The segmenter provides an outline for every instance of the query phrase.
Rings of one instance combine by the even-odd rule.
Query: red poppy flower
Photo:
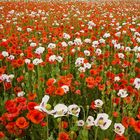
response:
[[[36,124],[39,124],[42,120],[43,122],[44,117],[45,117],[43,113],[37,110],[33,110],[31,111],[27,114],[27,118],[32,122]]]
[[[56,96],[57,95],[63,96],[65,93],[63,88],[59,87],[58,87],[55,92]]]
[[[34,107],[38,105],[36,102],[30,102],[27,104],[27,108],[29,111],[34,110]]]
[[[138,122],[137,120],[134,126],[133,126],[135,131],[138,133],[140,133],[140,119]]]
[[[0,133],[0,139],[5,137],[5,135],[1,130]]]
[[[60,124],[60,128],[62,128],[66,129],[68,126],[68,122],[66,121],[62,121]]]
[[[58,140],[70,140],[69,135],[65,132],[60,132],[58,138]]]
[[[26,129],[28,127],[29,123],[29,121],[28,123],[24,117],[20,117],[16,120],[16,124],[19,128],[24,129]]]
[[[116,135],[115,140],[127,140],[127,138],[126,137],[122,135],[123,136]]]
[[[10,111],[12,108],[16,108],[16,102],[13,100],[8,100],[5,102],[5,106],[6,110],[10,112]]]
[[[48,79],[48,81],[46,83],[47,86],[51,86],[55,83],[55,79],[53,78],[52,78]]]
[[[94,110],[95,108],[96,110],[95,104],[95,103],[96,102],[92,101],[90,107],[90,108]]]
[[[34,64],[31,63],[27,65],[28,69],[29,70],[33,70],[34,68]]]
[[[36,93],[28,93],[28,98],[29,100],[33,100],[37,97]]]
[[[52,95],[55,91],[56,87],[54,86],[48,86],[50,87],[46,88],[45,93],[46,91],[46,94]]]
[[[129,124],[129,117],[123,117],[122,122],[122,123],[124,126],[124,127],[128,128]]]

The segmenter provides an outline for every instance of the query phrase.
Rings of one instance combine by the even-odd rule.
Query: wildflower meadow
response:
[[[0,4],[0,140],[140,140],[140,0],[111,0],[77,1],[49,1],[30,1],[26,2],[20,1],[1,1]]]

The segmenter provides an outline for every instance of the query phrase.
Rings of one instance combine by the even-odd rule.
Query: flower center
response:
[[[51,108],[51,105],[50,104],[46,104],[45,108],[48,110],[52,109]]]
[[[58,116],[59,115],[63,115],[63,111],[61,110],[59,111],[57,111]]]
[[[120,133],[120,127],[116,127],[116,132]]]
[[[71,114],[77,114],[77,112],[78,108],[72,108],[71,112],[73,113]]]
[[[98,122],[98,125],[103,125],[104,123],[103,118],[100,118]]]

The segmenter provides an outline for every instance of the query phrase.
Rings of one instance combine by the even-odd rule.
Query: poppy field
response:
[[[99,1],[75,1],[31,2],[0,2],[0,139],[3,140],[140,140],[140,1],[134,0],[101,0]]]

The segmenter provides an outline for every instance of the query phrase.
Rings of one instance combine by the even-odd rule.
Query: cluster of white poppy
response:
[[[109,38],[111,36],[110,33],[105,33],[103,36],[103,38]]]
[[[70,35],[66,33],[63,33],[63,38],[67,40],[70,39]]]
[[[44,112],[50,115],[53,115],[54,117],[55,118],[65,116],[69,115],[67,114],[72,115],[78,117],[80,112],[80,107],[78,105],[74,104],[68,106],[68,108],[65,104],[61,104],[61,103],[56,105],[53,110],[50,110],[50,105],[46,103],[48,102],[50,97],[47,95],[45,95],[42,99],[42,101],[39,106],[35,106],[35,110],[36,109],[40,111]]]
[[[49,43],[48,45],[48,49],[49,48],[51,49],[56,48],[56,44],[54,43]]]
[[[15,56],[14,55],[10,55],[7,51],[2,51],[1,54],[2,56],[9,59],[10,60],[14,60],[15,58]]]
[[[34,66],[35,65],[38,65],[42,63],[44,61],[40,58],[35,58],[33,61]]]
[[[2,81],[11,82],[14,77],[14,75],[12,74],[8,75],[6,74],[2,74],[0,77],[1,82]]]
[[[105,44],[105,39],[101,38],[99,40],[95,40],[92,42],[92,46],[95,50],[95,54],[98,56],[102,54],[102,50],[99,48],[98,47],[99,44]]]
[[[40,55],[41,54],[45,51],[45,48],[40,46],[41,47],[36,48],[35,53]]]
[[[91,68],[91,64],[87,62],[85,64],[84,59],[85,58],[79,57],[78,57],[75,62],[75,66],[80,68],[77,69],[81,72],[85,72],[87,70],[85,69],[90,69]],[[85,54],[88,54],[86,50]]]
[[[49,58],[49,62],[53,62],[58,61],[60,64],[62,62],[63,58],[61,56],[51,55]]]
[[[133,49],[131,49],[131,48],[127,46],[128,47],[125,47],[119,43],[118,44],[116,40],[112,40],[112,44],[113,44],[115,49],[120,50],[124,50],[126,52],[136,52],[136,56],[140,51],[140,47],[138,46],[133,47]]]
[[[74,44],[77,46],[79,46],[83,44],[81,38],[75,38],[74,40]]]
[[[43,112],[48,113],[46,114],[54,116],[54,118],[65,116],[71,115],[77,117],[79,117],[80,110],[81,110],[79,106],[75,104],[74,104],[67,106],[64,104],[60,103],[55,106],[53,110],[51,110],[51,105],[49,104],[47,104],[49,100],[50,97],[47,95],[45,95],[42,99],[42,103],[41,101],[40,105],[34,107],[35,109],[40,111]],[[86,120],[87,121],[81,120],[76,121],[77,126],[85,126],[90,127],[94,126],[99,127],[103,130],[105,130],[109,128],[112,122],[109,118],[108,114],[104,113],[98,113],[96,119],[93,118],[93,116],[88,116]],[[125,131],[125,127],[120,123],[115,123],[114,125],[114,129],[115,133],[116,133],[121,136],[124,132]],[[98,99],[94,101],[96,102],[95,103],[96,107],[102,107],[103,103],[102,100]]]
[[[89,21],[88,24],[88,29],[90,30],[94,29],[92,28],[97,26],[96,25],[93,21]]]

